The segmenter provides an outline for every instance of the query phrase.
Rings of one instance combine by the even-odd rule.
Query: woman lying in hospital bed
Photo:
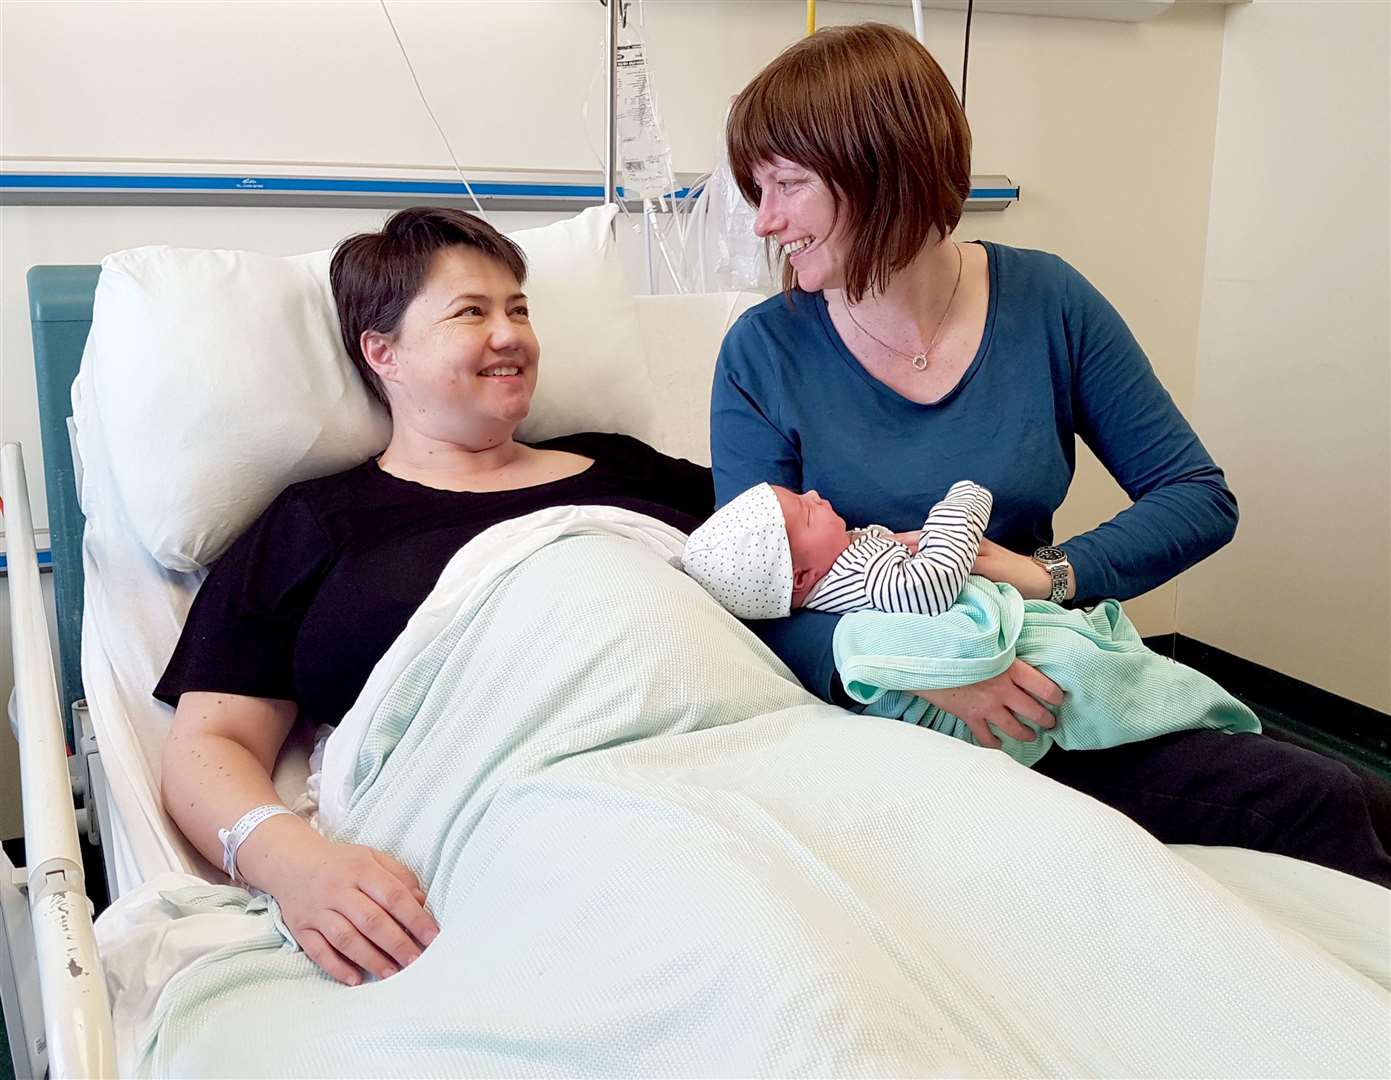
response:
[[[513,1074],[1154,1074],[1368,1075],[1384,1068],[1388,973],[1339,946],[1345,927],[1312,931],[1294,916],[1291,897],[1244,901],[1112,811],[1015,766],[1007,757],[892,721],[853,716],[810,697],[767,649],[676,568],[685,534],[712,509],[708,472],[621,436],[581,436],[530,447],[513,440],[537,380],[538,345],[526,322],[522,264],[508,242],[463,214],[435,211],[400,215],[382,234],[353,238],[336,253],[332,275],[346,350],[393,414],[387,451],[348,472],[290,487],[225,555],[203,585],[157,693],[178,706],[162,769],[165,807],[201,853],[268,898],[209,887],[156,900],[180,916],[237,913],[249,929],[169,982],[139,1039],[133,1067],[144,1075]],[[343,716],[323,756],[319,834],[278,806],[269,771],[295,720]]]
[[[599,504],[624,507],[689,531],[714,508],[709,471],[657,453],[634,439],[613,435],[578,436],[529,447],[513,440],[538,380],[539,345],[529,323],[523,255],[509,239],[462,211],[418,209],[394,215],[382,233],[353,236],[336,251],[330,272],[345,345],[371,391],[390,409],[393,432],[384,453],[352,470],[289,488],[219,561],[197,596],[179,644],[155,694],[178,708],[164,755],[163,802],[185,835],[232,878],[275,895],[286,924],[304,951],[335,979],[356,985],[364,971],[382,978],[412,961],[437,933],[414,875],[388,855],[326,840],[293,815],[218,834],[258,806],[276,803],[270,771],[296,719],[335,724],[350,708],[373,666],[400,633],[455,551],[490,526],[551,506]]]

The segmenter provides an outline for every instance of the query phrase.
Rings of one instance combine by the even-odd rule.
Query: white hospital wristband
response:
[[[223,868],[229,879],[234,883],[238,880],[237,876],[236,857],[238,848],[254,829],[268,819],[281,814],[294,813],[282,804],[265,804],[254,808],[246,813],[230,829],[221,829],[217,834],[223,848]]]

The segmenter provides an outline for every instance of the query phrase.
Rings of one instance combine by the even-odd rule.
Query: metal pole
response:
[[[617,55],[620,8],[623,0],[606,0],[606,53],[607,59],[606,82],[605,152],[604,175],[604,204],[614,204],[618,202],[617,189]]]
[[[28,897],[43,1013],[49,1076],[58,1077],[115,1076],[115,1042],[104,971],[98,955],[87,901],[57,685],[40,587],[29,499],[21,449],[15,442],[0,446],[0,497],[3,501],[6,532],[13,665],[16,694]],[[29,1046],[16,1049],[17,1054],[29,1054]]]

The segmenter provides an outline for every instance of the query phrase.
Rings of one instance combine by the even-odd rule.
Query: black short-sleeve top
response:
[[[300,716],[312,723],[337,723],[354,702],[370,673],[434,585],[449,559],[468,541],[494,524],[545,508],[566,505],[611,505],[647,514],[688,533],[713,511],[713,486],[709,469],[661,454],[633,437],[582,433],[537,445],[590,457],[594,465],[573,476],[520,490],[475,493],[443,491],[390,475],[373,459],[349,471],[289,486],[213,566],[194,601],[174,653],[153,694],[172,706],[185,691],[211,691],[297,702]]]

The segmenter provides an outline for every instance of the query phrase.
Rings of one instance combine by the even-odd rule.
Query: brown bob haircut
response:
[[[892,277],[915,258],[934,232],[943,238],[957,225],[970,190],[971,135],[965,114],[945,73],[923,46],[907,32],[884,24],[864,23],[819,31],[784,50],[736,97],[728,122],[727,145],[733,175],[744,197],[756,207],[761,193],[753,177],[754,169],[780,156],[816,173],[828,186],[835,201],[837,222],[847,226],[846,293],[852,304],[868,293],[882,291]],[[783,288],[789,291],[796,286],[795,269],[783,263]]]
[[[348,354],[373,395],[389,407],[384,388],[361,351],[361,335],[369,329],[390,337],[396,334],[408,305],[420,293],[433,256],[441,249],[460,245],[475,250],[507,267],[520,285],[525,283],[527,269],[523,253],[516,244],[481,219],[458,209],[416,206],[395,212],[378,232],[352,235],[335,248],[330,265],[330,281],[337,309],[343,342]]]

